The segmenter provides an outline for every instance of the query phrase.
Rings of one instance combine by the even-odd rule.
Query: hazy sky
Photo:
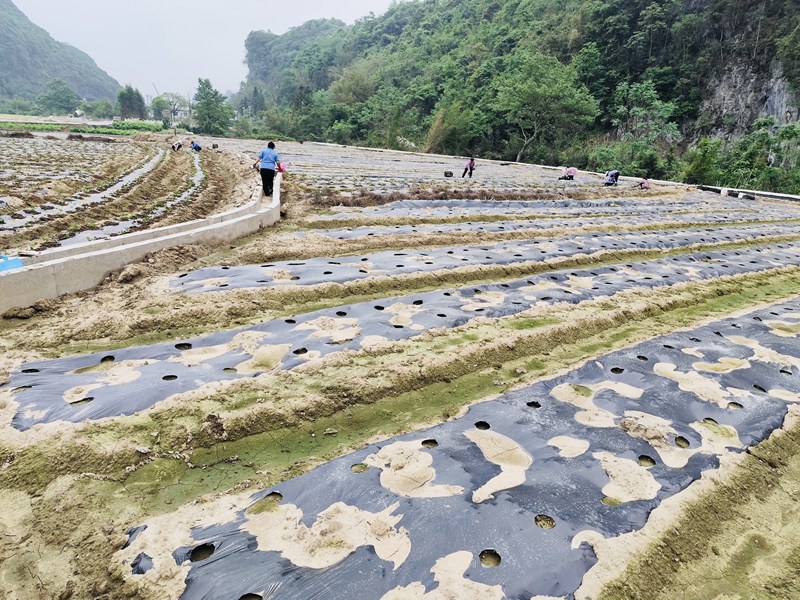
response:
[[[208,78],[219,91],[237,91],[247,71],[244,65],[244,40],[251,30],[269,30],[278,35],[313,18],[337,18],[349,24],[373,11],[376,16],[385,12],[393,0],[289,0],[285,2],[226,2],[212,0],[11,0],[30,20],[50,33],[56,40],[69,43],[90,55],[99,66],[123,85],[130,83],[147,96],[172,91],[186,95],[195,91],[198,78]]]

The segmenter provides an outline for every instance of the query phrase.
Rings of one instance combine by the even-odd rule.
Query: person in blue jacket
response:
[[[264,195],[269,196],[273,196],[273,184],[277,165],[280,159],[275,150],[275,146],[274,142],[270,141],[265,149],[258,154],[258,160],[253,166],[260,169]]]

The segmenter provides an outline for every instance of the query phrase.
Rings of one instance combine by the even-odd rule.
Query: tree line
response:
[[[799,191],[796,160],[788,156],[776,159],[775,145],[790,144],[796,128],[793,123],[751,123],[749,131],[735,128],[730,115],[704,100],[709,88],[726,69],[739,69],[746,77],[769,81],[777,64],[796,95],[800,82],[800,16],[795,0],[564,0],[424,0],[396,3],[381,17],[368,16],[350,27],[333,20],[312,21],[279,36],[266,31],[251,32],[245,43],[249,76],[233,99],[238,115],[233,128],[238,135],[279,135],[301,139],[561,164],[604,170],[614,167],[631,174],[684,179],[743,186],[762,180],[755,177],[760,165],[790,172],[780,180]],[[715,154],[723,163],[761,152],[752,169],[688,169],[702,140],[722,139]]]
[[[797,149],[800,135],[797,119],[760,119],[737,131],[734,118],[703,98],[718,75],[730,68],[762,81],[775,77],[775,64],[796,95],[800,86],[800,14],[794,0],[587,0],[424,0],[396,3],[382,17],[369,16],[350,26],[335,20],[313,20],[282,35],[255,30],[245,41],[248,77],[234,97],[228,100],[205,79],[199,79],[188,127],[209,134],[313,140],[551,164],[567,164],[600,171],[616,168],[631,175],[677,179],[691,182],[800,192],[800,168]],[[149,113],[173,123],[183,98],[168,93],[152,101]],[[141,116],[147,109],[129,86],[124,87],[114,107],[117,114]]]
[[[148,119],[161,120],[164,128],[176,126],[211,135],[224,135],[229,133],[236,111],[224,95],[213,87],[209,79],[200,78],[194,96],[190,99],[172,91],[154,97],[148,105],[140,91],[128,83],[118,93],[115,101],[101,99],[90,101],[83,99],[62,79],[52,79],[46,86],[45,90],[33,100],[28,100],[16,98],[0,102],[0,113],[32,115],[72,115],[82,113],[95,119]],[[191,118],[180,118],[189,108],[192,113]]]

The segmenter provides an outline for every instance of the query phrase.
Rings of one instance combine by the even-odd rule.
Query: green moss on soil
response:
[[[800,479],[800,428],[795,427],[773,436],[752,449],[728,479],[718,484],[714,489],[691,502],[668,531],[659,537],[631,563],[623,575],[606,586],[599,600],[666,600],[682,597],[704,600],[723,598],[781,600],[800,597],[800,580],[797,575],[800,564],[800,546],[796,541],[800,528],[800,506],[796,501],[797,483]]]

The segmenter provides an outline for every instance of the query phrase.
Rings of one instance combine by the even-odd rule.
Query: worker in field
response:
[[[620,171],[616,170],[610,170],[605,174],[604,185],[607,186],[616,186],[620,175]]]
[[[474,157],[470,157],[466,164],[462,176],[463,179],[468,173],[470,179],[472,177],[475,166],[475,161]]]
[[[275,143],[270,141],[265,149],[258,154],[258,159],[253,166],[259,169],[261,174],[263,190],[265,196],[272,196],[275,173],[279,163],[280,159],[275,149]]]
[[[567,180],[572,181],[577,173],[577,167],[568,167],[564,169],[562,175],[557,179],[562,180]]]

